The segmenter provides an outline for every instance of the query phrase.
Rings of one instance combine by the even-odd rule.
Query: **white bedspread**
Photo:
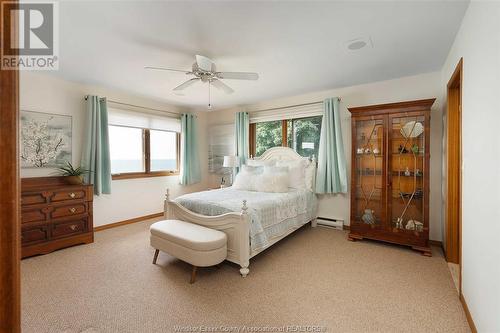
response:
[[[317,207],[317,197],[312,191],[291,189],[286,193],[276,193],[258,192],[237,190],[228,188],[186,194],[174,200],[191,211],[204,215],[211,216],[219,215],[230,212],[240,212],[243,200],[247,200],[248,212],[251,218],[250,237],[251,251],[254,252],[267,246],[273,239],[281,236],[291,230],[299,227],[315,218]]]

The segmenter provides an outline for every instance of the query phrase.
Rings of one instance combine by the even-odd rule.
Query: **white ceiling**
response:
[[[236,90],[231,96],[212,89],[212,104],[217,108],[256,102],[279,97],[400,77],[439,70],[444,62],[469,2],[450,1],[284,2],[225,2],[68,1],[60,3],[60,70],[54,74],[70,80],[114,88],[176,104],[195,106],[206,105],[208,92],[206,84],[198,83],[186,90],[184,97],[171,93],[173,88],[187,79],[185,74],[143,70],[144,65],[168,67],[189,70],[197,53],[210,57],[221,71],[255,71],[261,75],[258,81],[224,81]],[[371,38],[374,46],[355,51],[348,51],[344,42],[360,37]]]

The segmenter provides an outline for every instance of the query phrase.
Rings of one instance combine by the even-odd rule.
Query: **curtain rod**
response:
[[[272,111],[277,110],[290,108],[294,107],[298,107],[311,105],[320,104],[324,102],[322,101],[318,101],[314,102],[304,103],[301,104],[291,105],[279,107],[271,108],[267,109],[257,110],[248,111],[249,113],[256,112]],[[339,99],[340,102],[341,100],[341,98],[337,98]]]
[[[156,111],[164,113],[166,113],[174,115],[177,117],[181,117],[181,113],[171,112],[173,111],[168,111],[160,109],[156,109],[154,108],[141,106],[132,104],[126,103],[121,102],[108,99],[106,100],[111,103],[116,104],[127,106],[149,110]],[[89,96],[85,96],[84,99],[87,100]]]

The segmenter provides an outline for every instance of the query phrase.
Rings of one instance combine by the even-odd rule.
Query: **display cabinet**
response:
[[[429,197],[430,143],[430,111],[435,99],[422,100],[361,107],[348,108],[352,115],[352,153],[351,202],[351,220],[349,240],[372,239],[409,246],[425,255],[430,256],[431,252],[428,242],[429,238]]]

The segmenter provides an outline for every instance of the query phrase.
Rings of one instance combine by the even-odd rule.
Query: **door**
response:
[[[353,148],[352,163],[354,172],[352,179],[352,192],[351,215],[353,219],[351,228],[357,229],[367,234],[380,232],[385,228],[386,220],[385,200],[386,190],[386,144],[386,116],[383,115],[379,116],[361,117],[353,118],[353,132]]]
[[[428,198],[424,195],[427,191],[428,183],[427,183],[429,167],[428,162],[429,146],[427,140],[429,136],[428,116],[422,113],[400,113],[389,116],[389,136],[390,140],[388,174],[389,183],[388,206],[389,228],[395,238],[419,246],[426,246],[426,241],[429,231],[427,214],[428,204]]]
[[[447,91],[447,146],[446,153],[447,173],[446,177],[447,181],[446,212],[446,231],[445,248],[446,260],[452,263],[459,264],[460,260],[460,234],[461,212],[461,165],[462,161],[461,154],[461,100],[462,78],[462,59],[458,65],[448,84]]]
[[[18,145],[19,113],[18,107],[19,95],[19,78],[17,70],[6,70],[0,69],[0,149],[2,158],[0,160],[0,174],[2,178],[2,185],[0,189],[0,286],[0,332],[20,332],[21,313],[20,286],[20,232],[19,203],[20,199],[19,190],[19,162]],[[17,45],[18,27],[17,13],[13,14],[6,10],[2,10],[2,22],[7,29],[1,31],[0,44],[7,45]],[[18,2],[12,1],[0,0],[0,8],[6,3]],[[4,61],[3,54],[0,60]]]

